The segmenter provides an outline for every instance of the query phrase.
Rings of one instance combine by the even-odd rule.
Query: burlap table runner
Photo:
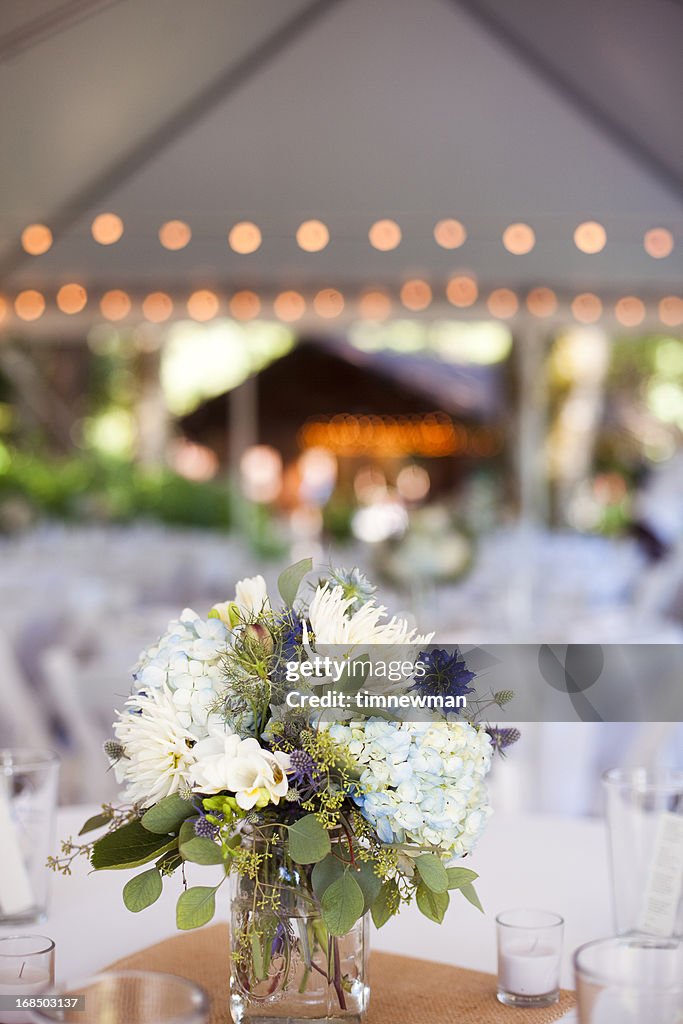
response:
[[[376,951],[371,955],[370,979],[372,993],[366,1024],[512,1024],[523,1021],[536,1024],[550,1024],[564,1015],[573,1005],[573,996],[564,991],[559,1004],[549,1008],[529,1010],[519,1010],[503,1007],[495,998],[495,980],[492,975]],[[228,930],[226,925],[220,924],[195,932],[181,934],[112,964],[109,969],[136,969],[166,972],[187,978],[201,985],[210,995],[212,1008],[210,1024],[229,1024],[228,999]]]

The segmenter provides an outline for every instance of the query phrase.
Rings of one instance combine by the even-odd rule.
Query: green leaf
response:
[[[363,893],[360,887],[350,871],[346,872],[326,890],[321,900],[322,916],[328,930],[332,935],[339,936],[346,934],[353,926],[363,913],[364,902]]]
[[[83,825],[78,834],[81,836],[87,833],[103,827],[111,822],[112,819],[111,814],[105,812],[101,812],[89,818]]]
[[[172,833],[177,834],[183,822],[189,817],[196,814],[196,808],[191,802],[183,799],[176,793],[161,800],[144,814],[141,820],[144,828],[153,833],[162,835]]]
[[[399,894],[398,886],[395,880],[389,879],[382,884],[377,897],[371,908],[371,913],[374,924],[377,928],[381,928],[397,911],[399,904],[398,894]]]
[[[155,867],[163,874],[169,875],[182,865],[183,861],[177,849],[173,849],[161,856],[156,862]]]
[[[252,961],[255,978],[259,980],[265,979],[264,960],[263,953],[259,936],[256,932],[251,932],[251,939]]]
[[[315,895],[319,901],[328,887],[342,876],[345,869],[344,864],[340,858],[331,853],[315,864],[311,876],[312,886]]]
[[[296,598],[301,583],[303,579],[312,569],[312,558],[305,558],[290,566],[281,573],[278,579],[278,590],[286,606],[292,607]]]
[[[111,869],[127,869],[145,864],[174,848],[178,840],[174,837],[156,835],[145,829],[140,822],[136,820],[127,824],[104,836],[94,843],[91,856],[91,862],[94,870]]]
[[[319,862],[330,853],[331,845],[329,835],[318,821],[314,814],[308,814],[288,827],[289,837],[289,853],[292,860],[298,864],[311,864]]]
[[[127,882],[123,890],[123,901],[128,910],[134,913],[140,912],[155,903],[162,893],[162,879],[158,869],[154,867],[134,877]]]
[[[208,838],[195,836],[180,845],[180,854],[184,860],[203,865],[210,865],[223,864],[224,860],[221,848],[217,843]]]
[[[420,883],[417,888],[416,899],[418,907],[424,916],[437,923],[441,923],[449,904],[450,898],[448,892],[434,892],[427,887],[424,883]]]
[[[188,889],[181,894],[178,900],[176,910],[176,919],[177,927],[182,930],[189,930],[203,926],[211,920],[215,912],[215,895],[216,889],[212,887],[199,886]]]
[[[424,885],[434,893],[442,893],[447,891],[448,887],[448,877],[446,868],[436,854],[425,853],[415,859],[415,866]]]
[[[360,862],[356,869],[350,868],[351,875],[356,881],[361,889],[364,899],[363,913],[366,913],[373,906],[382,886],[382,880],[375,872],[371,863],[365,862]]]
[[[460,891],[462,894],[469,902],[483,913],[484,913],[484,909],[481,903],[474,887],[471,883],[466,883],[460,887]]]
[[[459,889],[465,885],[474,881],[479,877],[477,873],[470,869],[459,867],[446,868],[448,879],[448,890]]]

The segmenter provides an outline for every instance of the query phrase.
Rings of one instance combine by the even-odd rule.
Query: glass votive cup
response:
[[[193,982],[170,974],[132,970],[108,972],[78,981],[70,982],[52,993],[57,1001],[62,1000],[62,1005],[56,1007],[46,1006],[34,1011],[33,1024],[49,1023],[72,1024],[207,1024],[209,1017],[209,1000],[205,991]],[[79,997],[77,1005],[71,1008],[63,1003]]]
[[[42,920],[46,914],[49,877],[46,861],[52,852],[59,766],[59,757],[51,751],[14,748],[0,749],[0,887],[0,925],[24,924]]]
[[[633,935],[615,937],[593,941],[580,947],[574,955],[578,1019],[581,1024],[677,1024],[683,1021],[683,940]]]
[[[33,1018],[29,1008],[22,1005],[24,1001],[50,990],[54,984],[54,967],[55,945],[50,938],[38,935],[12,935],[0,938],[0,1024],[33,1024]]]
[[[559,1000],[559,985],[564,923],[562,916],[552,912],[520,909],[502,912],[496,917],[498,956],[498,1000],[505,1005],[513,1007],[540,1007],[552,1005]]]

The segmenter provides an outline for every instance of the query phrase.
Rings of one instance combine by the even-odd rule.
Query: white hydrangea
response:
[[[229,642],[229,630],[219,618],[203,619],[189,609],[185,609],[178,620],[170,622],[167,631],[153,646],[143,652],[134,673],[137,692],[149,692],[163,688],[167,689],[176,708],[179,723],[199,740],[207,735],[207,719],[209,711],[224,683],[221,665],[221,657]]]
[[[491,765],[492,749],[489,737],[484,730],[456,720],[418,723],[400,723],[371,718],[346,724],[336,723],[328,730],[336,740],[347,745],[352,756],[362,768],[360,783],[362,791],[355,800],[384,842],[404,842],[435,847],[442,856],[450,858],[461,857],[473,849],[491,813],[485,779]]]

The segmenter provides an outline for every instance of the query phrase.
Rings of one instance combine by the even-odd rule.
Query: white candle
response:
[[[31,965],[19,956],[12,959],[11,967],[0,967],[0,996],[27,997],[38,995],[43,993],[50,987],[51,979],[47,971]],[[34,1019],[29,1010],[8,1010],[0,1009],[0,1024],[32,1024]]]
[[[29,876],[20,845],[16,826],[12,818],[10,804],[7,792],[6,779],[0,776],[0,914],[9,917],[19,915],[31,909],[34,905],[34,897]]]
[[[549,994],[558,988],[559,980],[559,953],[553,951],[549,946],[535,945],[530,946],[516,945],[501,951],[499,958],[499,987],[509,993],[521,996],[540,996]]]

